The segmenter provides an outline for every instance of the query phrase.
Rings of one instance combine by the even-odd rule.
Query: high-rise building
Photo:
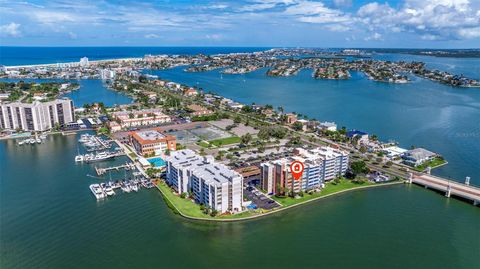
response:
[[[4,103],[0,104],[0,129],[14,130],[18,129],[26,131],[45,131],[53,128],[56,126],[63,126],[74,121],[75,122],[73,101],[67,98],[62,98],[47,102],[34,101],[33,103],[24,103],[20,102]]]
[[[288,189],[297,192],[307,190],[320,188],[324,182],[332,180],[336,177],[344,175],[348,167],[349,158],[347,152],[328,147],[322,147],[314,149],[308,150],[300,148],[294,150],[294,156],[260,164],[262,171],[262,188],[270,194],[283,192]],[[304,165],[304,170],[301,178],[295,180],[292,175],[290,169],[290,164],[296,160],[301,161]]]
[[[187,149],[173,152],[166,158],[167,168],[167,183],[178,193],[189,193],[197,203],[205,205],[221,213],[230,212],[238,212],[242,211],[243,192],[243,177],[238,173],[222,164],[216,163],[211,156],[204,157],[198,155],[191,150]]]
[[[79,65],[82,67],[88,67],[89,65],[89,61],[87,57],[82,57],[80,60]]]

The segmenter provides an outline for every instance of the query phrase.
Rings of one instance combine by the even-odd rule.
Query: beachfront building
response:
[[[176,150],[176,140],[175,136],[170,135],[166,135],[155,129],[151,130],[134,131],[130,133],[130,141],[137,153],[143,156],[156,156],[163,155],[167,149],[171,151]]]
[[[414,148],[416,149],[409,150],[403,153],[402,159],[403,158],[404,159],[404,163],[406,164],[414,167],[422,164],[433,159],[438,156],[436,153],[427,150],[423,148]]]
[[[368,133],[362,131],[356,130],[351,130],[346,133],[346,135],[347,137],[352,140],[356,140],[358,144],[368,144],[369,140],[369,136]]]
[[[337,127],[336,123],[332,122],[321,122],[319,125],[319,129],[322,130],[330,131],[334,132],[337,131]]]
[[[114,112],[112,115],[115,121],[115,122],[119,124],[121,128],[129,128],[143,126],[153,125],[166,123],[171,122],[171,117],[163,113],[161,109],[146,109],[144,110],[130,111],[126,111]]]
[[[348,153],[343,151],[328,147],[322,147],[309,150],[298,148],[294,150],[294,156],[260,164],[262,171],[262,188],[270,194],[281,193],[287,189],[296,192],[321,188],[324,183],[337,177],[345,175],[346,171],[348,167],[349,159]],[[304,171],[301,178],[297,180],[294,179],[290,170],[290,164],[296,160],[304,163]]]
[[[0,129],[15,130],[19,129],[25,131],[44,131],[49,130],[57,126],[63,127],[67,124],[75,121],[73,101],[67,98],[63,98],[47,102],[43,102],[35,101],[31,103],[14,102],[10,103],[2,103],[0,106]]]
[[[188,149],[172,152],[166,159],[166,178],[167,184],[173,188],[178,194],[189,193],[196,203],[205,205],[221,213],[230,212],[238,212],[242,211],[243,183],[243,178],[239,173],[232,170],[222,164],[216,163],[212,156],[201,156]]]
[[[286,123],[288,124],[292,124],[296,122],[297,121],[297,117],[296,114],[290,113],[284,115],[286,116],[285,119]]]

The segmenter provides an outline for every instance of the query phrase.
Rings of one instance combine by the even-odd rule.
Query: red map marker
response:
[[[291,163],[290,168],[292,174],[295,180],[299,180],[301,177],[303,173],[304,169],[304,165],[302,162],[298,161],[295,161]]]

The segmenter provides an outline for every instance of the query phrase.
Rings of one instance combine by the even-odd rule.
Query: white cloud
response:
[[[337,9],[333,9],[326,7],[323,3],[319,2],[307,1],[300,1],[294,5],[288,6],[283,14],[296,16],[298,21],[308,23],[325,24],[338,23],[342,23],[347,24],[351,22],[350,16]],[[345,29],[348,27],[344,25],[337,25],[329,27],[332,29]]]
[[[11,22],[11,23],[3,25],[0,26],[0,33],[11,37],[17,37],[21,36],[20,26],[21,25],[13,22]]]
[[[397,9],[391,7],[388,3],[382,4],[375,2],[364,5],[357,12],[357,20],[365,24],[370,31],[377,31],[382,30],[388,32],[411,32],[419,34],[422,39],[428,40],[451,39],[461,39],[478,37],[478,27],[480,27],[480,6],[476,5],[468,0],[405,0],[405,2]]]
[[[73,32],[68,32],[68,35],[70,39],[77,39],[77,34],[76,34]]]
[[[297,2],[296,0],[257,0],[255,1],[251,1],[251,4],[248,4],[240,8],[239,11],[255,12],[274,8],[278,6],[287,6],[293,4]]]
[[[206,39],[211,40],[216,40],[214,41],[222,40],[223,38],[223,36],[219,34],[209,34],[205,36]]]
[[[370,40],[376,41],[383,40],[382,37],[383,36],[379,33],[376,32],[374,33],[370,36],[364,38],[365,41],[372,41]]]
[[[475,38],[480,37],[480,27],[476,27],[474,28],[462,29],[458,30],[458,34],[463,37],[468,38]]]
[[[144,35],[145,38],[150,39],[155,39],[160,37],[159,35],[152,33],[150,34],[148,34]]]

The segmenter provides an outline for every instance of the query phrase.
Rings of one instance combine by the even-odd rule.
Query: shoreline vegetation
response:
[[[174,213],[191,220],[200,221],[227,222],[233,222],[250,220],[271,215],[289,209],[302,205],[308,204],[318,200],[339,195],[353,191],[381,187],[396,185],[404,183],[404,180],[394,180],[383,183],[373,183],[369,182],[359,183],[355,183],[350,180],[343,179],[338,183],[330,182],[326,183],[327,187],[320,192],[315,192],[312,194],[305,193],[303,197],[294,198],[290,197],[278,197],[272,196],[271,198],[281,205],[278,209],[266,210],[259,209],[246,211],[235,214],[229,215],[212,216],[205,214],[202,210],[200,205],[195,203],[186,197],[184,198],[174,193],[168,185],[162,180],[158,180],[155,185],[160,192],[165,203]]]

